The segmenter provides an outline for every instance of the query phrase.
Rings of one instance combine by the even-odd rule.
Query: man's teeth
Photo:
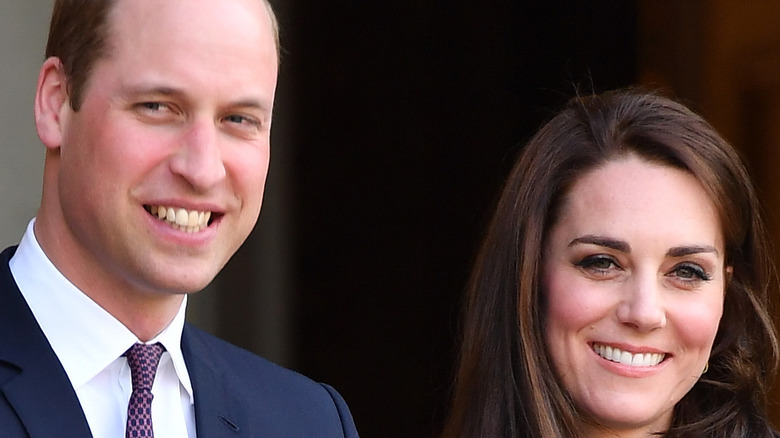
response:
[[[197,232],[208,226],[211,215],[210,211],[203,211],[187,210],[183,208],[179,208],[159,206],[151,206],[150,209],[151,214],[156,216],[160,220],[167,222],[177,229],[191,233]]]
[[[665,354],[659,353],[640,353],[634,354],[609,346],[597,344],[593,344],[593,349],[598,355],[608,360],[630,366],[639,367],[655,366],[665,359]]]

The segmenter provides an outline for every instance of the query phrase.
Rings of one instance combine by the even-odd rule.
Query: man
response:
[[[259,216],[269,157],[269,134],[278,67],[278,36],[274,16],[266,0],[56,0],[45,61],[41,67],[35,102],[36,130],[46,149],[42,203],[18,248],[7,248],[0,257],[0,437],[117,437],[126,436],[189,437],[357,437],[347,405],[332,388],[314,382],[210,336],[184,323],[186,294],[205,288],[245,239]]]

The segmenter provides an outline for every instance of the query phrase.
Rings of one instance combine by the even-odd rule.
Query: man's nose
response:
[[[183,135],[180,146],[172,158],[170,164],[171,171],[184,179],[196,190],[201,192],[207,191],[225,178],[226,172],[220,147],[218,128],[211,120],[193,122]]]

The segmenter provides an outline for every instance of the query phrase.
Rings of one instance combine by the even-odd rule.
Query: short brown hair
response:
[[[753,438],[773,436],[765,409],[767,390],[776,366],[779,348],[768,310],[769,294],[777,294],[776,277],[756,194],[745,167],[734,149],[702,118],[684,106],[667,98],[637,90],[625,90],[596,96],[576,97],[537,133],[526,146],[510,174],[477,259],[469,287],[464,318],[463,341],[453,407],[444,436],[450,438],[492,437],[497,438],[577,436],[576,425],[586,415],[577,408],[555,372],[544,341],[544,301],[540,274],[544,244],[570,189],[582,176],[608,162],[628,155],[688,171],[701,183],[717,210],[722,227],[727,263],[734,271],[726,287],[724,311],[710,356],[709,369],[675,407],[671,428],[663,436],[721,436]]]
[[[118,0],[56,0],[54,4],[45,54],[46,58],[55,57],[61,59],[67,80],[67,89],[71,106],[74,111],[79,110],[83,100],[83,93],[87,86],[91,71],[96,61],[105,56],[108,50],[108,16]],[[268,0],[262,0],[267,9],[272,22],[273,33],[278,56],[280,52],[279,29],[275,14]]]

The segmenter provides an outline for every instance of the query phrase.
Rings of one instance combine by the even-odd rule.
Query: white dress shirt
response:
[[[81,404],[93,436],[97,438],[111,438],[124,437],[127,409],[132,387],[129,367],[123,353],[139,340],[128,328],[84,294],[62,275],[47,257],[36,240],[33,229],[35,218],[29,224],[15,254],[9,263],[12,274],[21,292],[65,370]],[[173,321],[151,343],[161,342],[166,350],[161,357],[153,387],[152,416],[155,436],[166,438],[195,438],[194,398],[190,380],[181,350],[181,338],[185,317],[186,297]]]

